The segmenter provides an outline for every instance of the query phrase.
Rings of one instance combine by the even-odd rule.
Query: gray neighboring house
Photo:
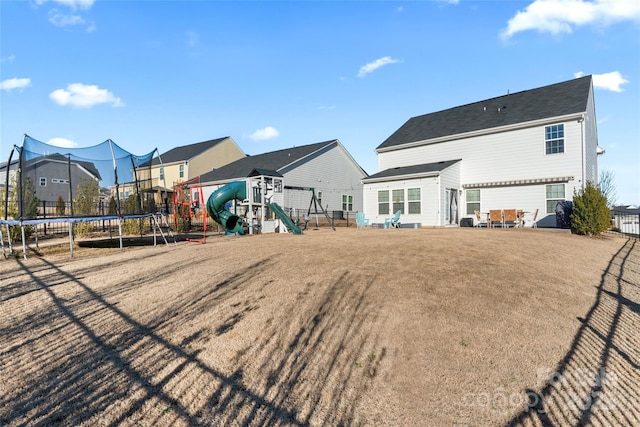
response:
[[[66,203],[70,201],[69,196],[75,199],[78,182],[83,179],[90,179],[99,183],[101,179],[100,173],[92,162],[69,160],[63,154],[56,154],[41,156],[25,162],[24,171],[24,176],[30,179],[35,189],[36,197],[41,201],[55,203],[60,195]],[[3,192],[7,169],[6,162],[0,165],[0,177],[2,181]],[[17,171],[17,161],[12,161],[9,173],[10,177],[9,187]]]
[[[458,226],[464,217],[476,223],[475,210],[479,211],[482,219],[490,210],[509,209],[523,210],[529,226],[537,210],[537,225],[555,227],[555,207],[558,202],[569,200],[590,181],[597,185],[598,175],[598,155],[603,153],[598,144],[592,77],[586,76],[567,81],[485,100],[411,118],[376,148],[379,172],[363,180],[364,212],[372,223],[381,223],[399,209],[402,223],[426,226]]]
[[[324,208],[330,211],[344,211],[351,212],[362,210],[362,179],[368,176],[339,141],[335,139],[318,143],[288,148],[246,157],[201,175],[200,179],[205,201],[217,188],[232,181],[243,180],[262,171],[267,175],[276,173],[284,178],[284,207],[304,212],[309,209],[312,193],[309,188],[314,188],[317,197]]]

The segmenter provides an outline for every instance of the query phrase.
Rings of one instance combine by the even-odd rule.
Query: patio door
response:
[[[445,225],[458,225],[458,193],[457,189],[453,189],[447,188],[445,191]]]

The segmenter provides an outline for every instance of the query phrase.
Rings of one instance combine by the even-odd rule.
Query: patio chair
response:
[[[399,218],[400,219],[401,212],[399,209],[395,214],[393,218],[386,218],[385,221],[385,228],[399,228],[400,224]]]
[[[531,220],[532,222],[531,228],[537,228],[537,218],[539,211],[539,209],[536,209]]]
[[[363,228],[367,228],[370,226],[369,219],[366,218],[364,212],[356,212],[356,223],[357,229]]]
[[[508,227],[512,226],[515,227],[518,225],[518,218],[516,209],[505,209],[503,212],[503,226]]]
[[[503,219],[502,214],[502,210],[498,209],[499,210],[490,210],[489,213],[489,226],[493,228],[499,223],[500,227],[504,227]]]
[[[481,228],[484,224],[485,228],[487,226],[486,217],[484,221],[483,222],[482,217],[480,211],[476,210],[474,211],[475,215],[476,221],[475,227]]]

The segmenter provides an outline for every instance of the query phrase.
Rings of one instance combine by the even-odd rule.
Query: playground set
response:
[[[284,202],[283,183],[283,178],[262,174],[256,174],[244,180],[234,181],[222,186],[211,194],[206,203],[206,212],[225,229],[225,234],[244,234],[246,229],[249,234],[282,232],[290,232],[297,235],[302,234],[302,230],[282,208]]]
[[[95,146],[83,148],[63,148],[44,143],[25,135],[22,147],[14,146],[4,171],[3,216],[0,220],[0,241],[2,252],[6,258],[5,237],[12,254],[11,227],[21,227],[22,253],[26,259],[26,246],[25,229],[35,230],[36,246],[38,241],[37,224],[68,223],[70,252],[73,257],[74,223],[116,220],[121,250],[123,246],[122,224],[127,220],[147,220],[153,232],[154,246],[158,232],[167,245],[167,236],[175,238],[169,225],[170,215],[161,205],[167,199],[166,184],[154,181],[151,175],[151,160],[157,155],[157,150],[141,156],[130,153],[109,140]],[[248,178],[227,183],[213,192],[206,201],[199,178],[173,184],[173,229],[178,230],[185,225],[190,228],[192,218],[201,217],[204,229],[202,238],[188,238],[187,240],[206,243],[207,214],[223,228],[226,234],[291,233],[299,236],[307,228],[311,215],[315,215],[318,228],[318,215],[322,212],[335,232],[333,223],[319,202],[313,188],[303,188],[311,192],[311,199],[306,216],[295,220],[284,210],[284,179],[278,172],[255,169]],[[70,205],[70,212],[39,212],[29,208],[33,200],[38,201],[38,192],[48,185],[47,190]],[[108,215],[95,208],[95,202],[110,197],[114,203],[113,212],[110,203]],[[84,187],[90,187],[95,194],[80,208],[78,200],[88,197],[82,193]],[[18,161],[11,162],[15,150],[19,155]],[[3,235],[2,226],[6,226],[6,236]],[[14,189],[11,197],[8,191]]]

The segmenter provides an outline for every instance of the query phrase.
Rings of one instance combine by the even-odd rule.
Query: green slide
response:
[[[270,209],[285,225],[292,233],[298,235],[302,234],[302,229],[296,225],[291,219],[277,203],[270,203],[268,205]]]
[[[206,204],[206,209],[208,213],[213,219],[224,227],[226,234],[243,234],[243,220],[238,216],[225,209],[226,202],[237,199],[242,200],[246,198],[246,181],[234,181],[220,188],[211,194]]]

